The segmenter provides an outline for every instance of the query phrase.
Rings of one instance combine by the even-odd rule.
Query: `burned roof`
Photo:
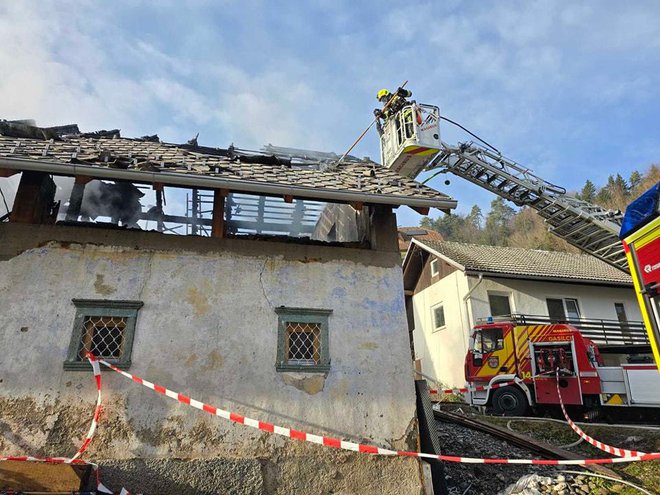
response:
[[[302,163],[285,156],[242,150],[231,147],[226,149],[197,146],[196,138],[187,144],[161,143],[157,136],[146,136],[140,139],[121,138],[118,130],[81,134],[75,125],[46,128],[38,128],[28,121],[18,123],[2,121],[0,127],[0,168],[40,171],[58,175],[78,175],[104,179],[114,179],[188,187],[222,189],[268,195],[284,195],[330,201],[356,202],[425,208],[434,207],[445,211],[456,206],[456,201],[446,195],[387,169],[371,161],[360,161],[352,157],[340,164]]]
[[[574,282],[578,281],[592,283],[632,286],[631,276],[591,255],[520,248],[480,245],[447,241],[435,241],[424,239],[413,239],[412,244],[442,257],[462,270],[468,272],[498,275],[504,277]]]

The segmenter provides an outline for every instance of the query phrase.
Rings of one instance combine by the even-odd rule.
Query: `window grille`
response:
[[[288,364],[295,364],[303,366],[317,365],[320,361],[320,338],[321,328],[319,324],[315,323],[307,323],[287,322],[286,352]]]
[[[83,332],[80,349],[78,355],[81,360],[85,358],[87,351],[100,358],[109,358],[120,359],[123,349],[123,340],[127,322],[127,317],[113,317],[89,316],[85,318],[83,325]]]
[[[318,371],[322,372],[330,370],[328,323],[328,319],[331,310],[303,308],[291,308],[282,307],[275,309],[278,316],[278,344],[276,368],[279,371],[305,371],[309,372]]]
[[[89,352],[100,358],[108,360],[117,366],[124,369],[128,368],[131,363],[131,354],[137,314],[143,303],[139,301],[124,301],[92,300],[74,299],[73,302],[76,307],[76,316],[67,358],[64,363],[64,368],[71,370],[84,370],[90,368],[85,355]]]

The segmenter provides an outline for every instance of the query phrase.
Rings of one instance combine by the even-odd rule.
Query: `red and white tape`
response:
[[[469,392],[484,391],[490,389],[495,389],[507,386],[512,384],[517,383],[517,380],[510,380],[512,381],[502,382],[487,386],[468,387],[462,388],[457,388],[440,390],[436,389],[430,389],[429,392],[431,395],[444,394],[465,394]]]
[[[119,369],[105,360],[100,360],[100,363],[129,379],[167,397],[210,414],[263,431],[280,435],[293,439],[345,450],[387,456],[403,456],[425,458],[451,462],[481,464],[526,464],[549,465],[578,465],[599,464],[622,463],[660,459],[660,453],[650,453],[624,457],[574,460],[538,459],[490,459],[440,455],[416,452],[391,450],[371,445],[355,443],[321,435],[317,435],[260,421],[204,403]]]
[[[556,371],[557,387],[557,391],[560,402],[560,407],[567,422],[574,431],[577,434],[584,440],[598,449],[619,457],[633,457],[642,455],[646,455],[646,453],[637,451],[633,451],[610,446],[591,437],[572,421],[567,412],[564,405],[560,389],[560,382],[559,373]]]
[[[89,429],[83,442],[74,456],[70,458],[64,457],[45,457],[23,456],[0,456],[0,461],[9,461],[36,462],[58,464],[89,465],[94,470],[96,478],[97,490],[102,493],[115,494],[100,481],[100,475],[99,468],[97,464],[80,459],[81,455],[87,450],[93,438],[99,423],[102,407],[102,383],[100,367],[99,363],[96,357],[90,353],[87,353],[87,357],[92,367],[97,391],[97,400],[91,424]],[[119,495],[132,495],[123,487]]]

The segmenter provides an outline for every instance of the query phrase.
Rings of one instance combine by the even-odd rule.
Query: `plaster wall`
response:
[[[467,291],[467,280],[462,271],[456,271],[417,293],[413,297],[413,306],[415,327],[413,333],[416,359],[421,359],[422,372],[437,379],[445,385],[451,387],[461,387],[465,382],[463,367],[465,353],[467,348],[467,314],[462,298]],[[443,304],[446,326],[439,329],[435,329],[433,310],[439,304]]]
[[[29,230],[21,226],[5,244],[22,251],[0,262],[0,424],[0,451],[4,454],[71,455],[83,439],[96,397],[91,371],[63,371],[75,313],[73,298],[143,300],[138,316],[130,371],[186,395],[263,421],[397,449],[416,449],[415,396],[398,253],[290,245],[253,241],[245,251],[238,242],[191,251],[191,241],[172,239],[172,249],[131,248],[130,232],[116,233],[118,246],[51,242],[27,249]],[[290,493],[316,475],[301,468],[312,455],[335,467],[318,490],[382,485],[382,493],[420,493],[419,468],[415,459],[365,459],[363,454],[340,454],[319,446],[300,443],[212,417],[154,393],[109,371],[103,374],[105,409],[99,430],[87,457],[132,466],[136,459],[222,459],[257,460],[261,477],[253,493]],[[326,374],[276,372],[277,318],[274,308],[281,306],[332,309],[329,324],[331,370]],[[201,493],[190,479],[171,493]],[[375,463],[373,470],[356,470],[355,463]],[[103,231],[106,245],[113,236]],[[384,486],[372,476],[382,474]],[[192,470],[183,467],[182,477]]]
[[[490,309],[488,301],[488,292],[509,296],[512,311],[516,313],[548,316],[546,298],[570,298],[577,299],[582,318],[617,320],[614,303],[623,303],[628,320],[642,321],[641,315],[632,286],[628,288],[524,280],[491,278],[484,278],[482,282],[470,297],[470,305],[472,322],[479,318],[484,318],[490,315]],[[475,285],[478,277],[470,276],[470,286]]]

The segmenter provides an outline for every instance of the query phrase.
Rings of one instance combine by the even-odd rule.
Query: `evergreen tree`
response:
[[[593,204],[596,196],[596,188],[592,181],[591,182],[588,178],[578,196],[578,198]]]

